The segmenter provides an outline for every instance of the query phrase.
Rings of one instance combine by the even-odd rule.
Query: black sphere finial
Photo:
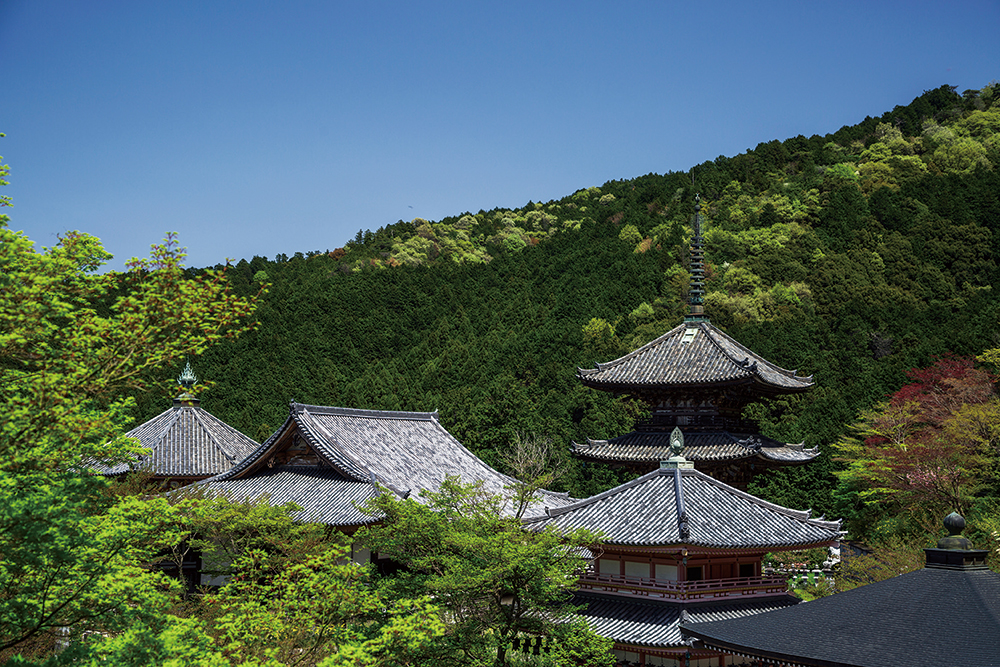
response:
[[[949,532],[948,536],[939,540],[937,546],[940,549],[950,549],[967,550],[971,548],[971,543],[968,539],[961,536],[961,532],[966,528],[966,521],[961,515],[956,512],[952,512],[943,521],[945,527]]]
[[[960,535],[966,526],[966,522],[962,516],[956,512],[953,512],[946,516],[943,522],[945,527],[949,532],[949,537]]]

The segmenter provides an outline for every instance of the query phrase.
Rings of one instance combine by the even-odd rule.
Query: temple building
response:
[[[138,440],[147,452],[130,461],[111,466],[96,464],[90,466],[96,473],[111,477],[118,477],[132,471],[141,471],[149,474],[151,481],[178,487],[211,477],[228,471],[259,447],[259,443],[200,408],[200,401],[190,392],[198,381],[188,363],[178,380],[184,391],[174,400],[172,407],[125,434]]]
[[[708,667],[742,664],[742,660],[714,647],[692,648],[682,635],[679,625],[750,616],[798,604],[799,600],[788,593],[786,578],[767,574],[761,568],[765,553],[833,546],[841,536],[840,523],[811,518],[809,511],[795,511],[761,500],[695,469],[693,463],[683,458],[684,437],[677,427],[671,436],[673,455],[656,470],[608,491],[563,507],[547,509],[545,515],[525,521],[526,528],[540,530],[550,525],[562,531],[584,528],[603,534],[604,541],[595,551],[592,567],[581,576],[574,603],[585,607],[581,614],[596,633],[614,640],[614,650],[621,664]]]
[[[288,418],[277,431],[239,464],[226,472],[199,484],[200,489],[224,495],[235,501],[254,500],[266,496],[273,506],[293,502],[302,508],[296,515],[299,520],[323,523],[350,534],[362,525],[375,522],[379,519],[361,511],[356,506],[381,493],[394,493],[400,498],[413,497],[419,501],[420,490],[436,490],[448,475],[459,477],[463,483],[481,482],[486,492],[507,497],[516,480],[493,469],[467,449],[440,425],[437,413],[367,410],[291,403]],[[541,490],[539,506],[561,506],[574,502],[568,495]]]
[[[581,459],[626,467],[639,474],[652,470],[667,457],[671,430],[680,427],[687,443],[686,456],[700,470],[743,490],[756,472],[773,467],[806,464],[818,455],[818,448],[806,449],[803,444],[782,443],[761,435],[757,423],[742,417],[745,406],[752,402],[781,395],[805,392],[815,385],[811,377],[801,377],[768,361],[713,326],[703,311],[704,278],[700,204],[696,205],[691,246],[691,287],[689,293],[689,314],[683,323],[649,343],[620,358],[589,369],[578,369],[578,376],[584,385],[597,390],[629,395],[649,405],[650,417],[636,424],[632,432],[607,440],[590,440],[572,445],[573,454]]]
[[[712,649],[738,655],[755,665],[817,667],[848,665],[856,667],[968,665],[1000,667],[1000,575],[986,567],[988,551],[971,549],[968,539],[958,536],[966,522],[956,513],[944,519],[950,534],[938,542],[937,548],[927,548],[925,568],[790,608],[782,609],[748,618],[716,619],[708,623],[683,622],[681,632],[695,643],[691,653]],[[793,631],[812,628],[814,632]]]

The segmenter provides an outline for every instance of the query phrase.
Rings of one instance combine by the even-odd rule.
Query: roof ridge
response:
[[[616,359],[605,363],[596,362],[596,368],[589,369],[585,369],[578,367],[578,375],[582,373],[589,374],[600,372],[619,365],[643,352],[648,348],[652,348],[658,346],[661,342],[669,337],[678,330],[690,323],[682,322],[655,339]]]
[[[214,428],[219,428],[223,433],[227,432],[231,432],[257,445],[262,444],[239,429],[238,429],[229,424],[205,409],[199,406],[196,408],[201,418]]]
[[[801,380],[811,380],[812,376],[797,376],[797,370],[787,369],[776,364],[767,359],[762,355],[755,352],[732,337],[717,327],[708,322],[707,321],[699,324],[708,324],[712,332],[724,338],[738,348],[747,353],[747,359],[753,357],[762,362],[771,369],[789,378]],[[720,351],[735,363],[739,364],[742,363],[736,360],[716,341],[712,335],[709,335],[710,340],[718,347]]]
[[[380,410],[312,405],[292,402],[292,412],[305,411],[313,414],[332,415],[338,415],[365,418],[402,419],[417,421],[432,421],[437,419],[439,412],[419,412],[392,410]]]
[[[156,450],[163,441],[167,434],[175,425],[179,421],[182,408],[174,410],[166,425],[159,431],[153,441],[154,445],[149,448],[151,452],[147,455],[140,455],[137,460],[147,459],[151,459],[155,450]]]
[[[756,359],[750,363],[744,365],[744,361],[750,361],[751,356],[762,360],[766,363],[768,363],[762,356],[758,355],[748,348],[741,345],[732,338],[708,322],[698,322],[699,325],[708,325],[702,327],[706,337],[709,341],[719,352],[742,370],[746,374],[756,375],[755,370],[757,363]],[[736,344],[738,347],[747,352],[747,356],[742,360],[735,359],[715,338],[716,333],[721,336]]]
[[[500,472],[472,452],[460,441],[444,428],[437,417],[437,411],[434,412],[435,418],[431,420],[436,428],[449,438],[463,451],[471,456],[475,460],[482,464],[486,468],[508,481],[516,484],[521,482],[515,478]]]
[[[323,445],[328,445],[333,448],[336,453],[342,456],[350,464],[356,467],[357,471],[345,470],[346,474],[360,481],[369,481],[374,472],[365,464],[359,461],[336,442],[336,438],[318,421],[310,419],[308,425],[300,416],[312,417],[312,412],[306,408],[310,406],[302,406],[302,410],[297,413],[293,411],[292,415],[304,436],[313,448],[331,465],[339,469],[343,468],[343,463],[332,460],[328,452],[323,451]],[[313,425],[322,431],[327,441],[322,445],[310,430]],[[337,414],[335,413],[318,413],[322,414]],[[358,471],[363,471],[360,475]]]
[[[731,486],[698,470],[692,468],[684,470],[681,474],[692,476],[698,476],[721,488],[722,490],[762,507],[775,511],[796,520],[825,528],[834,528],[839,529],[843,520],[829,521],[820,518],[811,518],[812,510],[796,510],[773,503]]]
[[[546,520],[596,503],[619,494],[633,487],[643,483],[649,478],[659,476],[664,469],[659,468],[639,477],[602,492],[568,505],[557,508],[546,508],[546,513],[537,517],[522,520],[525,524],[542,520]]]
[[[216,437],[216,435],[213,430],[208,426],[199,413],[204,411],[199,408],[192,407],[195,419],[208,435],[210,442],[228,459],[230,463],[233,463],[235,459],[235,453],[230,453],[227,449]]]

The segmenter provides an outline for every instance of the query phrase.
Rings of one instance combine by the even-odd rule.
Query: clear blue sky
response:
[[[681,171],[720,155],[733,156],[768,140],[827,133],[882,113],[942,84],[976,89],[1000,77],[1000,5],[997,1],[819,2],[544,2],[284,2],[0,0],[0,133],[0,154],[10,166],[11,225],[42,245],[53,245],[58,234],[73,228],[99,236],[114,255],[113,269],[174,230],[189,251],[189,265],[205,266],[240,258],[333,249],[363,230],[420,216],[427,219],[561,198],[577,189],[654,172]]]

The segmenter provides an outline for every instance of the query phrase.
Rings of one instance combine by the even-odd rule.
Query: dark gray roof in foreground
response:
[[[807,449],[801,444],[782,443],[758,434],[735,434],[724,431],[716,432],[702,432],[692,431],[685,433],[685,458],[691,461],[719,461],[736,460],[754,457],[774,462],[794,464],[807,462],[819,455],[818,448]],[[588,440],[586,444],[573,443],[573,454],[586,459],[613,462],[657,462],[669,458],[670,433],[665,431],[645,431],[639,430],[608,440]]]
[[[595,369],[578,369],[578,375],[586,385],[604,389],[614,389],[752,382],[765,390],[771,390],[779,393],[801,391],[814,386],[811,377],[798,377],[794,371],[780,368],[737,342],[708,322],[685,322],[653,341],[618,359],[607,363],[599,363]],[[685,334],[689,329],[698,332],[689,341]]]
[[[1000,667],[1000,574],[987,570],[966,571],[927,568],[796,606],[748,618],[684,626],[683,631],[713,647],[787,660],[793,664],[826,666],[883,667],[887,665],[906,665],[910,667],[937,667],[944,665]]]
[[[417,496],[421,490],[436,490],[447,476],[458,476],[464,483],[481,482],[487,492],[498,495],[509,495],[506,488],[516,483],[514,479],[496,471],[467,449],[441,426],[436,413],[365,410],[293,403],[286,423],[239,465],[212,481],[242,478],[257,475],[284,434],[293,427],[327,463],[345,477],[361,483],[382,485],[401,495]],[[539,503],[528,512],[543,512],[545,507],[560,507],[575,501],[566,494],[539,491]]]
[[[210,493],[223,495],[236,502],[259,499],[266,496],[272,506],[294,503],[302,508],[294,516],[299,520],[341,526],[359,525],[373,522],[378,519],[358,510],[356,505],[362,505],[369,499],[380,494],[379,488],[369,482],[362,482],[346,477],[330,467],[292,465],[270,468],[245,478],[203,482],[197,487]]]
[[[623,644],[660,648],[681,646],[684,642],[679,627],[683,611],[687,614],[685,622],[695,623],[717,620],[747,617],[797,604],[798,599],[788,595],[742,600],[737,603],[686,605],[638,600],[625,600],[608,596],[577,594],[571,602],[576,605],[586,605],[586,609],[580,613],[594,632]]]
[[[128,432],[126,436],[138,439],[143,447],[151,451],[132,462],[112,466],[92,466],[99,474],[114,475],[123,474],[133,469],[144,469],[159,477],[202,477],[215,475],[228,471],[259,447],[258,443],[199,407],[197,400],[183,403],[176,401],[173,407]]]
[[[526,523],[531,527],[542,528],[551,525],[560,530],[583,528],[604,533],[605,542],[622,545],[663,546],[684,544],[712,548],[759,548],[802,547],[833,542],[841,536],[840,523],[810,518],[810,512],[793,510],[773,504],[727,485],[694,469],[669,469],[661,468],[615,488],[567,506],[549,510],[548,516],[533,518]],[[682,526],[680,505],[686,517],[686,526]]]

